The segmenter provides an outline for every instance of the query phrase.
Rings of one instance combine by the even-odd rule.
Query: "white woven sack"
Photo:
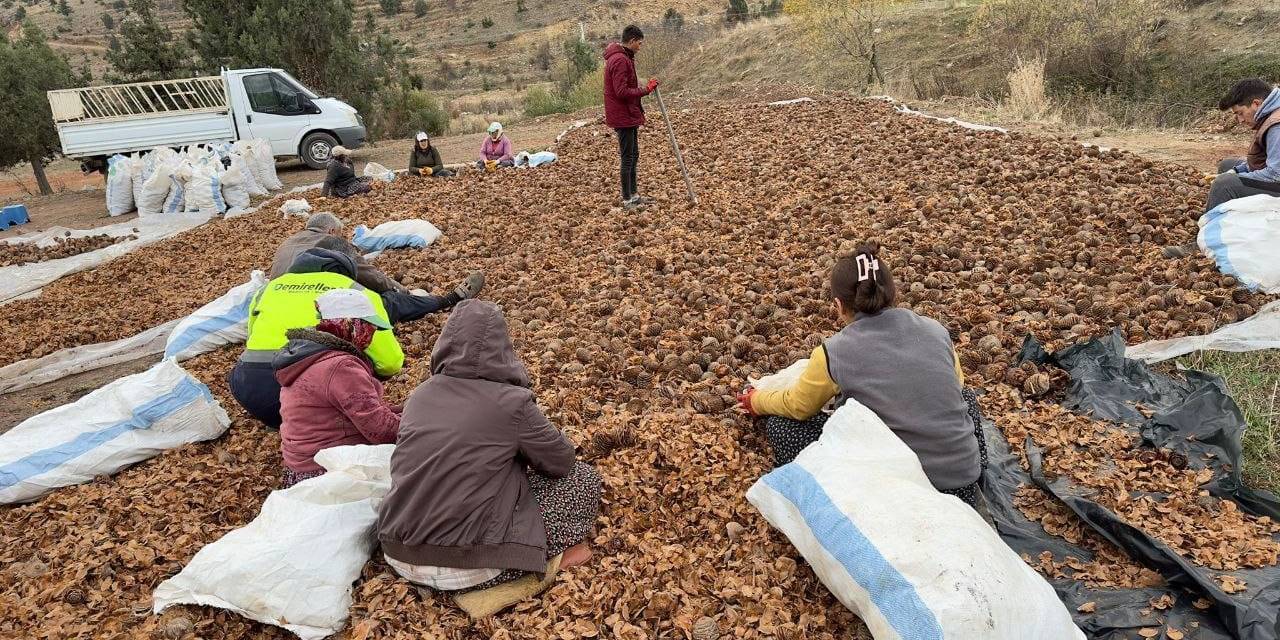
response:
[[[785,534],[836,598],[863,620],[877,640],[919,639],[1048,640],[1083,640],[1084,636],[1050,585],[1015,554],[973,509],[957,498],[935,491],[915,455],[871,410],[851,399],[826,421],[821,438],[801,452],[793,462],[779,467],[756,482],[746,496],[773,526]]]

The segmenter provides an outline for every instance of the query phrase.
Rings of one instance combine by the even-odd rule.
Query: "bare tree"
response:
[[[811,36],[834,47],[851,58],[861,63],[866,69],[865,80],[867,85],[885,85],[885,77],[881,55],[881,47],[885,38],[883,28],[888,8],[896,0],[804,0],[787,4],[789,13],[799,15],[806,23]]]

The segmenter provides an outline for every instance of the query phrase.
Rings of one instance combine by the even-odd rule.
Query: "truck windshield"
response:
[[[313,100],[320,97],[295,78],[283,70],[281,70],[276,72],[284,78],[308,98]]]

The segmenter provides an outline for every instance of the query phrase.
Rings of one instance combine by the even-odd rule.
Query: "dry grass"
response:
[[[466,94],[453,99],[448,102],[448,110],[451,117],[456,118],[464,114],[496,114],[500,113],[518,111],[521,107],[522,97],[519,93],[508,90],[500,90],[487,92]]]
[[[1200,352],[1179,360],[1182,365],[1212,373],[1223,378],[1230,393],[1240,407],[1249,426],[1243,437],[1243,472],[1246,483],[1250,486],[1280,493],[1280,352],[1272,350],[1246,353]]]
[[[1045,60],[1040,57],[1029,59],[1019,59],[1014,68],[1007,76],[1008,94],[1000,108],[1002,117],[1025,121],[1045,121],[1055,119],[1052,102],[1046,91]]]

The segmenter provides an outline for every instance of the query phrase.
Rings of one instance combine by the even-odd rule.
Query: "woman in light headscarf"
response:
[[[369,192],[374,187],[372,178],[365,176],[356,176],[350,150],[342,146],[335,146],[331,153],[332,157],[328,164],[327,174],[322,189],[322,195],[344,198]]]
[[[476,165],[478,169],[491,171],[499,167],[514,167],[514,158],[511,141],[504,133],[502,125],[498,122],[492,122],[488,128],[488,134],[483,141],[480,153],[480,159]]]

